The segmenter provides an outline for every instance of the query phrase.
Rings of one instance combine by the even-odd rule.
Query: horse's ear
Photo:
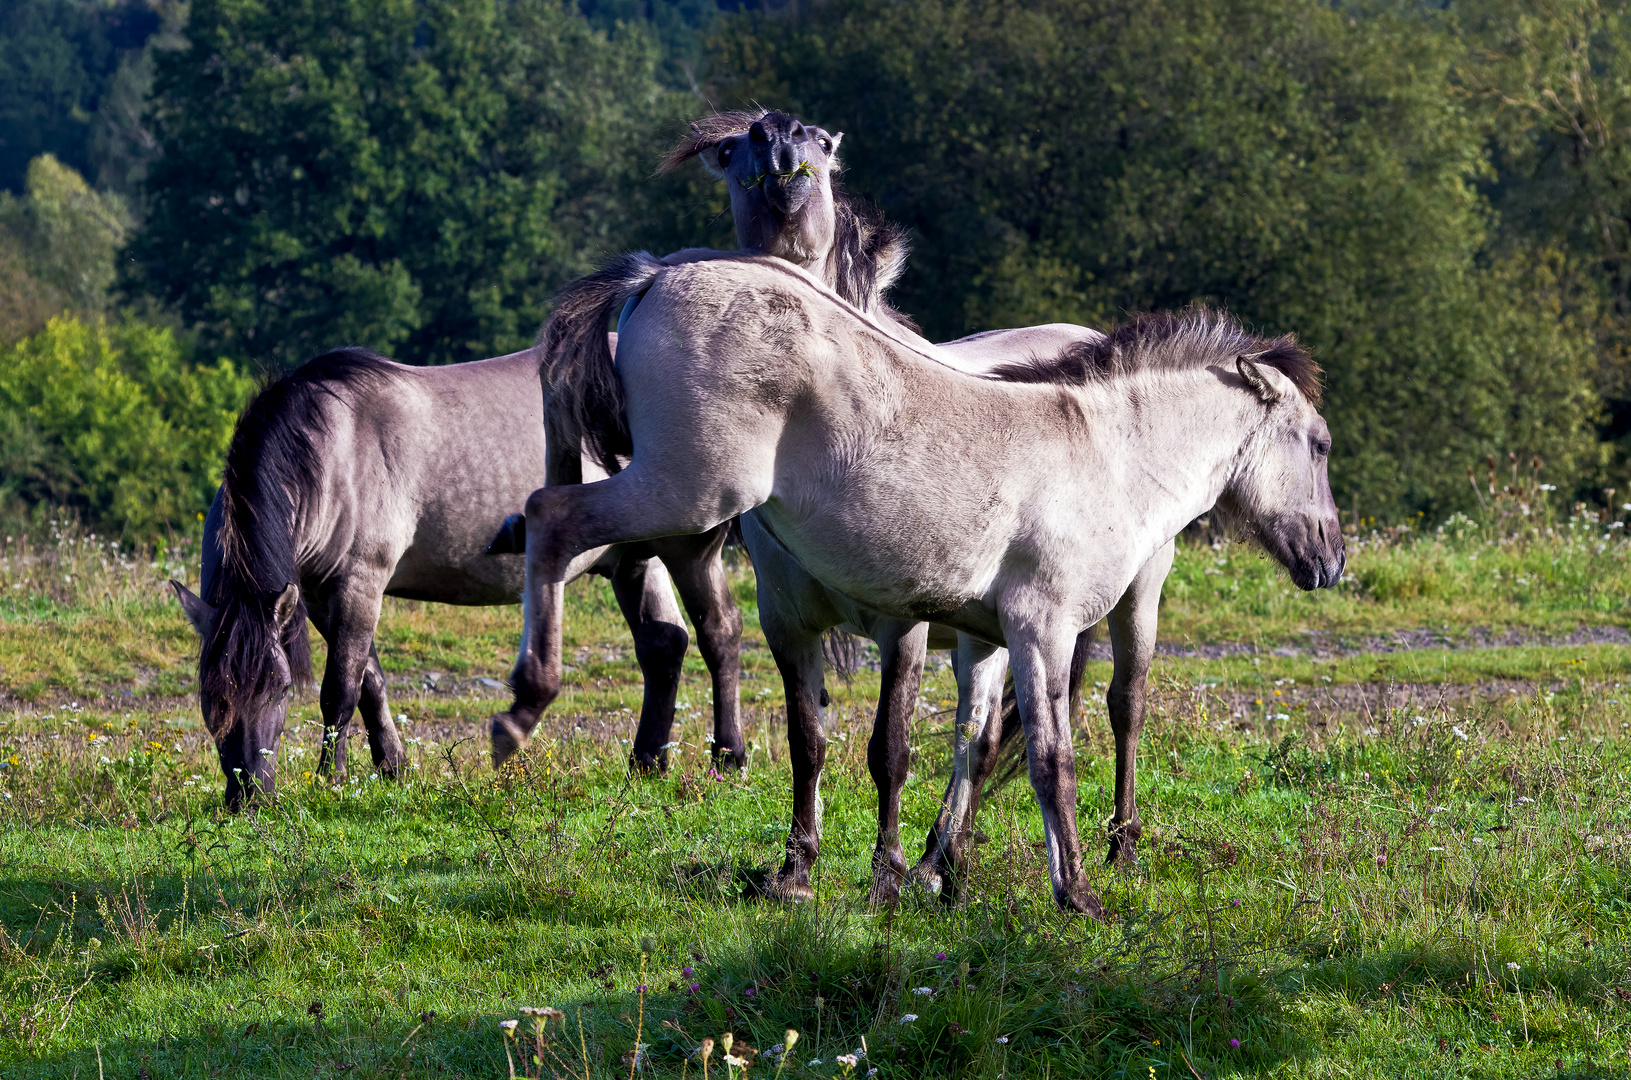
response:
[[[178,581],[171,579],[169,584],[178,599],[189,622],[201,637],[206,634],[214,615],[214,609],[200,597],[193,593]]]
[[[1269,376],[1247,356],[1238,356],[1236,362],[1237,370],[1248,386],[1264,403],[1272,405],[1280,400],[1283,395],[1281,390],[1274,386]]]
[[[300,591],[298,585],[290,582],[279,595],[275,603],[273,612],[274,622],[279,633],[286,629],[294,618],[300,601]]]
[[[830,168],[835,169],[839,168],[839,160],[838,156],[841,143],[844,136],[843,132],[834,132],[829,135],[832,144],[828,154],[829,164]]]

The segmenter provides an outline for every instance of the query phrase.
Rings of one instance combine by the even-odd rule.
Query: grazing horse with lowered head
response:
[[[239,423],[223,482],[206,522],[200,596],[172,583],[189,619],[201,635],[200,707],[214,736],[233,808],[254,792],[270,793],[275,783],[275,754],[284,726],[288,688],[309,675],[308,614],[330,645],[320,696],[326,736],[319,771],[344,773],[348,725],[360,709],[375,766],[392,776],[402,765],[401,740],[391,722],[384,679],[372,641],[383,594],[457,604],[513,604],[521,591],[521,559],[505,556],[505,542],[488,547],[496,526],[548,474],[537,366],[532,350],[462,365],[414,369],[365,352],[344,348],[317,358],[257,396]],[[806,260],[867,310],[884,310],[880,299],[905,257],[899,233],[834,192],[830,174],[839,137],[780,114],[734,114],[700,121],[677,154],[702,156],[732,181],[732,209],[742,246]],[[669,581],[672,573],[714,679],[714,756],[722,765],[746,762],[739,718],[739,618],[718,558],[724,532],[603,551],[580,568],[610,577],[647,684],[630,761],[640,767],[659,767],[665,760],[687,634]],[[559,454],[589,480],[604,475],[598,458],[584,465],[577,446]],[[796,175],[776,176],[776,162],[797,151]],[[520,554],[519,529],[505,530],[512,557]]]
[[[276,756],[291,686],[310,674],[307,615],[330,646],[319,699],[325,728],[319,772],[345,772],[347,729],[355,712],[362,713],[375,768],[388,777],[401,770],[405,753],[390,712],[373,638],[384,595],[462,605],[514,604],[524,577],[520,558],[486,554],[494,529],[541,479],[545,452],[537,362],[531,352],[442,367],[410,367],[355,349],[327,353],[268,387],[247,408],[229,449],[223,484],[206,520],[201,596],[171,582],[200,638],[200,705],[222,761],[229,807],[274,790]],[[612,548],[592,569],[607,576],[630,626],[647,687],[639,723],[662,742],[671,721],[688,638],[666,569],[647,545]],[[740,622],[715,548],[687,537],[667,564],[694,623],[715,682],[716,755],[743,761],[738,698]]]
[[[814,278],[781,260],[734,256],[669,265],[635,254],[569,288],[558,310],[595,325],[638,294],[644,297],[625,322],[613,385],[622,391],[591,440],[630,464],[604,482],[542,488],[528,499],[524,654],[535,658],[548,693],[559,688],[562,588],[579,552],[656,535],[703,533],[748,509],[810,575],[870,610],[895,618],[942,623],[963,633],[968,671],[1006,646],[1026,736],[1028,769],[1042,810],[1054,896],[1062,907],[1098,915],[1103,909],[1084,876],[1075,817],[1075,773],[1067,708],[1070,661],[1078,635],[1111,611],[1142,570],[1186,523],[1217,504],[1240,515],[1303,589],[1332,585],[1341,575],[1345,551],[1327,479],[1328,429],[1316,409],[1318,369],[1294,341],[1256,339],[1226,317],[1205,313],[1141,320],[1103,342],[1075,344],[1050,361],[1014,365],[989,377],[974,377],[897,325],[864,314]],[[812,686],[789,705],[795,808],[780,879],[805,881],[819,845],[819,776],[826,743]],[[587,333],[558,325],[548,354],[549,412],[582,417],[568,390],[607,383],[610,353]]]

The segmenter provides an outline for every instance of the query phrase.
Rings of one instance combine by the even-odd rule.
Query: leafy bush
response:
[[[227,359],[210,366],[189,364],[183,347],[170,331],[130,322],[111,325],[59,316],[41,332],[0,351],[0,498],[12,503],[68,505],[107,529],[146,538],[202,511],[213,496],[224,454],[238,414],[253,389],[252,380]]]
[[[0,345],[41,330],[49,319],[68,310],[93,317],[106,309],[118,250],[127,237],[131,218],[118,195],[93,190],[79,174],[50,155],[41,155],[27,165],[26,194],[21,198],[0,191]]]

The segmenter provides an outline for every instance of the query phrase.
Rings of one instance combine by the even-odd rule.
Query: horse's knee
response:
[[[518,659],[512,672],[510,681],[517,707],[541,712],[549,706],[559,694],[562,687],[562,674],[558,667],[552,668],[530,652]]]
[[[638,665],[648,677],[655,672],[672,672],[673,677],[677,678],[689,645],[689,635],[683,626],[664,622],[653,621],[637,627],[633,634]]]

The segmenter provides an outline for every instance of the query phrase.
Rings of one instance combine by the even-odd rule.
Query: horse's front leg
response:
[[[895,903],[907,870],[900,838],[900,799],[909,769],[909,731],[920,690],[929,628],[927,623],[910,623],[892,619],[879,621],[873,632],[882,658],[879,705],[867,753],[869,770],[878,792],[878,835],[872,862],[872,882],[868,901],[873,904]]]
[[[359,710],[368,736],[372,761],[383,777],[394,778],[399,776],[406,758],[406,752],[399,733],[390,715],[383,671],[378,659],[377,646],[371,643],[360,687]]]
[[[370,667],[378,669],[373,644],[384,588],[373,583],[350,580],[333,585],[322,603],[323,621],[320,629],[328,643],[328,654],[319,697],[324,723],[323,747],[318,766],[319,773],[340,780],[346,776],[346,749],[351,720],[367,692],[369,707],[363,711],[374,762],[385,775],[396,775],[404,758],[404,750],[385,703],[383,672],[379,671],[375,682]]]
[[[1060,633],[1045,621],[1027,623],[1005,620],[1018,706],[1025,727],[1029,773],[1042,815],[1054,897],[1061,908],[1102,918],[1104,908],[1087,881],[1083,870],[1076,816],[1077,785],[1069,706],[1069,671],[1074,635]]]
[[[638,727],[630,751],[630,767],[643,770],[666,769],[677,694],[689,639],[663,563],[634,554],[634,549],[621,548],[611,578],[614,593],[634,640],[637,661],[644,679],[644,694]]]
[[[1170,541],[1143,566],[1108,617],[1114,671],[1106,699],[1116,747],[1115,807],[1109,826],[1108,863],[1130,865],[1136,860],[1136,844],[1143,834],[1135,796],[1137,747],[1146,716],[1149,667],[1155,650],[1161,588],[1174,560],[1174,545]]]
[[[743,768],[746,764],[746,749],[741,722],[740,683],[742,616],[731,593],[721,554],[730,528],[722,525],[697,537],[668,537],[654,544],[667,566],[697,633],[698,647],[712,678],[714,722],[712,756],[715,766]]]

